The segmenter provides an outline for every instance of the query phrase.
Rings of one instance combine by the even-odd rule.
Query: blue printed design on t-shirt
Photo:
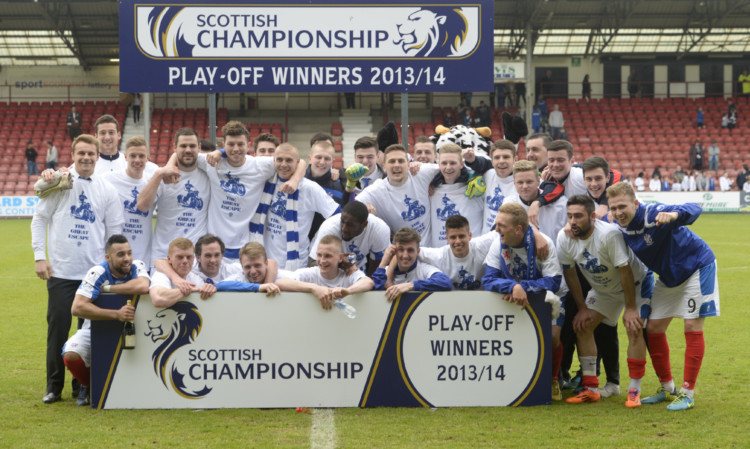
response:
[[[185,188],[187,192],[184,196],[181,194],[177,196],[177,201],[180,206],[191,209],[202,210],[203,206],[203,200],[199,197],[200,193],[188,180],[185,185]]]
[[[420,205],[418,200],[413,200],[405,194],[404,204],[407,206],[407,210],[402,212],[401,215],[404,220],[414,220],[422,216],[426,213],[426,209],[424,205]]]
[[[83,190],[79,196],[80,205],[76,206],[74,205],[70,208],[73,218],[84,221],[88,221],[90,223],[94,223],[96,219],[95,215],[92,209],[91,203],[87,202],[88,198]]]
[[[243,184],[239,182],[239,177],[231,176],[231,172],[227,172],[225,175],[227,179],[226,181],[220,179],[220,185],[223,191],[228,193],[237,195],[244,196],[246,192],[246,188]]]
[[[444,206],[443,208],[437,208],[437,214],[438,218],[442,221],[446,221],[450,216],[457,215],[460,213],[456,208],[456,204],[449,199],[445,193],[442,198],[442,202]]]
[[[125,211],[131,214],[139,215],[144,217],[148,215],[148,211],[144,212],[137,209],[137,199],[139,192],[135,186],[131,192],[132,201],[124,200],[124,207]]]

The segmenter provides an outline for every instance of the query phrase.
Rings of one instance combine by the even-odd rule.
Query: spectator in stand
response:
[[[591,85],[588,74],[586,74],[583,80],[582,85],[582,99],[586,99],[587,103],[590,101],[591,97]]]
[[[716,188],[715,183],[714,175],[710,173],[710,171],[705,169],[696,175],[696,181],[698,190],[703,191],[715,191]]]
[[[526,104],[526,92],[525,83],[519,83],[515,85],[515,106],[519,108],[521,107],[520,102],[521,99],[525,100],[524,101],[524,108]]]
[[[535,134],[540,133],[543,118],[542,113],[538,105],[535,105],[532,114],[532,128]]]
[[[661,191],[662,189],[661,179],[658,175],[655,177],[651,178],[651,179],[649,183],[649,190],[652,191]]]
[[[450,128],[454,126],[455,122],[455,121],[450,110],[449,110],[445,112],[445,114],[443,124],[445,127]]]
[[[504,102],[506,106],[510,108],[517,107],[518,105],[516,101],[516,94],[515,83],[511,81],[506,86],[504,92],[505,99]]]
[[[672,190],[672,186],[670,183],[668,178],[663,178],[662,180],[661,191],[670,191]]]
[[[51,141],[47,142],[46,166],[46,168],[55,169],[57,165],[58,161],[58,152],[56,146],[53,145]]]
[[[559,110],[559,105],[555,104],[553,107],[553,111],[550,112],[549,117],[549,123],[551,130],[551,135],[554,141],[561,138],[561,130],[564,126],[564,120],[562,111]]]
[[[66,120],[66,125],[72,142],[76,137],[82,134],[81,124],[82,120],[81,114],[76,111],[75,105],[71,105],[71,110],[68,114]]]
[[[750,174],[748,174],[745,179],[745,182],[742,189],[743,192],[750,193]]]
[[[690,149],[689,155],[690,163],[690,168],[694,170],[701,170],[703,167],[704,151],[701,142],[696,138],[693,144]]]
[[[564,127],[560,129],[560,139],[563,140],[568,140],[568,134],[565,128]]]
[[[733,183],[734,182],[729,176],[728,172],[725,171],[721,177],[719,179],[720,190],[723,191],[730,191]]]
[[[704,171],[695,171],[694,174],[695,186],[697,191],[704,191],[708,190],[708,178],[704,176]]]
[[[462,97],[461,100],[457,108],[458,114],[459,119],[463,119],[465,115],[465,113],[469,107],[466,102]]]
[[[491,113],[490,108],[483,102],[485,101],[480,101],[480,104],[477,110],[479,121],[479,126],[484,127],[489,127],[491,124]]]
[[[631,99],[632,98],[636,98],[640,93],[640,85],[638,77],[635,68],[630,68],[630,74],[627,79],[627,88]]]
[[[355,101],[356,97],[356,93],[354,92],[347,92],[343,95],[345,95],[346,105],[346,109],[355,109],[356,107]]]
[[[497,104],[498,109],[499,108],[505,108],[505,101],[506,97],[505,90],[505,85],[501,83],[499,83],[495,85]]]
[[[464,126],[471,127],[472,125],[472,118],[471,113],[469,109],[465,109],[462,118],[462,123]]]
[[[750,175],[750,169],[747,164],[743,164],[743,168],[744,170],[739,172],[736,179],[736,184],[738,189],[740,190],[744,190],[744,185],[746,182],[747,177]]]
[[[705,128],[704,119],[704,114],[703,110],[701,106],[698,106],[697,111],[697,128]]]
[[[656,176],[657,175],[661,178],[662,178],[661,169],[662,167],[659,165],[657,165],[652,172],[651,177],[652,178]]]
[[[738,78],[738,83],[740,84],[742,96],[746,97],[750,97],[750,75],[748,74],[748,70],[749,69],[745,68]]]
[[[677,183],[682,183],[683,179],[684,178],[686,174],[682,169],[681,165],[677,165],[675,170],[673,174],[674,182]]]
[[[682,191],[682,183],[684,179],[687,176],[683,175],[680,177],[675,173],[672,180],[671,191],[676,191],[674,192]]]
[[[639,172],[636,177],[634,183],[634,184],[636,191],[644,191],[645,189],[645,185],[644,174],[643,172]],[[652,178],[653,180],[653,176],[652,174]]]
[[[689,170],[687,174],[683,179],[682,184],[682,191],[696,191],[697,187],[695,175],[695,171]]]
[[[709,170],[717,171],[718,169],[720,149],[716,142],[715,138],[712,141],[712,145],[708,147],[707,153],[708,155],[708,166]]]
[[[542,114],[543,119],[541,120],[545,121],[547,117],[548,111],[547,105],[545,99],[543,98],[539,98],[537,105]]]
[[[133,118],[135,125],[140,121],[141,105],[141,94],[136,92],[133,96],[132,105],[131,103],[133,114]]]
[[[736,126],[738,118],[736,109],[733,108],[733,103],[731,108],[730,106],[730,111],[728,115],[728,119],[727,128],[730,132],[731,133],[732,131]]]
[[[721,121],[721,125],[722,129],[728,129],[729,127],[729,118],[728,114],[725,113],[722,117]]]
[[[38,153],[34,147],[32,140],[28,140],[25,152],[25,156],[27,161],[27,176],[38,175],[38,168],[36,160]]]

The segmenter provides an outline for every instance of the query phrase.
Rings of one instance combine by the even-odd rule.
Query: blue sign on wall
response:
[[[386,4],[372,1],[350,2],[313,1],[306,5],[285,1],[268,4],[255,4],[230,0],[219,5],[195,2],[172,3],[168,2],[137,3],[133,0],[121,0],[120,5],[120,83],[122,91],[157,92],[295,92],[384,91],[390,92],[451,91],[492,91],[493,37],[493,1],[481,0],[470,3],[440,0],[425,4],[397,0]]]

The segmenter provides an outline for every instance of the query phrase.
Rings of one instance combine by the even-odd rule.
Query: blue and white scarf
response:
[[[293,193],[287,195],[285,215],[284,219],[286,223],[287,240],[287,256],[285,269],[292,271],[299,268],[299,243],[298,220],[298,205],[299,189]],[[269,209],[272,203],[276,187],[279,181],[278,175],[276,174],[271,178],[265,184],[261,198],[255,213],[250,222],[249,228],[252,240],[264,244],[264,236],[265,226]]]
[[[517,282],[524,280],[535,280],[539,278],[539,270],[537,269],[535,257],[535,241],[532,226],[527,226],[523,241],[527,256],[527,273],[511,273],[509,268],[512,264],[510,256],[510,251],[507,245],[501,243],[500,269],[506,279],[513,279]]]

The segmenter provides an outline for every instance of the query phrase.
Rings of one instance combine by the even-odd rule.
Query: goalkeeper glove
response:
[[[470,199],[480,196],[484,194],[486,190],[486,184],[483,176],[475,174],[473,171],[469,176],[469,180],[466,187],[465,196]]]
[[[368,169],[362,164],[358,163],[354,163],[347,168],[345,172],[347,180],[346,185],[347,189],[352,190],[355,188],[358,181],[367,174]]]

